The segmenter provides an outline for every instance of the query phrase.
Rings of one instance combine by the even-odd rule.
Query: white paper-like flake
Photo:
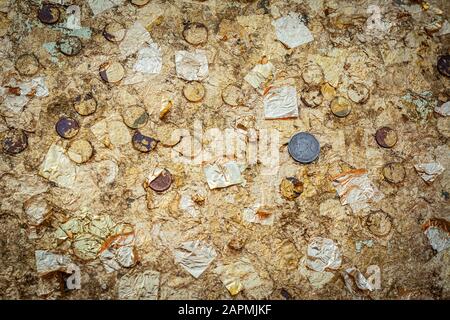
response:
[[[439,106],[436,106],[434,109],[434,111],[443,116],[449,116],[450,114],[450,101],[448,101]]]
[[[344,277],[344,279],[346,286],[350,292],[353,292],[352,287],[352,278],[357,287],[361,290],[375,291],[375,287],[373,283],[366,278],[359,270],[353,267],[345,270]]]
[[[133,232],[129,234],[116,236],[118,237],[113,240],[107,248],[100,253],[100,259],[104,265],[105,269],[108,273],[119,270],[123,267],[128,268],[133,266],[136,262],[137,257],[136,256],[134,247],[134,243],[135,237]]]
[[[442,36],[450,33],[450,22],[449,24],[448,20],[445,20],[441,28],[438,33],[439,36]]]
[[[335,273],[326,271],[320,272],[315,271],[310,269],[306,267],[306,263],[307,257],[302,257],[299,263],[299,271],[303,276],[307,278],[311,286],[315,288],[320,289],[330,282],[334,276],[334,274]]]
[[[18,113],[22,112],[25,105],[34,97],[45,97],[49,95],[48,89],[45,83],[45,77],[37,77],[31,80],[18,83],[14,80],[9,83],[6,88],[0,87],[0,94],[5,97],[3,103],[8,110],[13,112]],[[19,92],[17,96],[17,94],[8,94],[8,88],[16,88]]]
[[[207,165],[204,169],[204,173],[206,177],[208,185],[210,189],[221,188],[227,187],[233,185],[240,184],[244,182],[244,180],[241,175],[241,169],[238,164],[234,161],[230,161],[223,164],[223,165],[219,164]]]
[[[136,21],[127,31],[124,38],[120,43],[119,46],[121,53],[122,57],[127,57],[133,54],[139,50],[146,43],[150,44],[154,42],[153,41],[150,34],[140,22]]]
[[[341,254],[339,249],[333,240],[319,237],[314,237],[311,241],[308,246],[307,251],[307,259],[306,263],[307,267],[315,271],[319,272],[323,272],[326,268],[333,269],[338,269],[341,264]]]
[[[431,162],[433,163],[423,163],[415,165],[415,168],[418,173],[423,180],[427,182],[432,182],[441,174],[445,171],[445,169],[440,163],[436,162]]]
[[[195,50],[194,52],[182,51],[177,51],[175,54],[175,58],[176,70],[178,77],[182,78],[188,81],[199,80],[205,79],[208,75],[208,61],[204,51],[202,50]]]
[[[152,270],[148,270],[141,273],[131,274],[127,274],[120,278],[118,285],[118,298],[124,300],[157,300],[158,296],[160,277],[160,273]]]
[[[179,209],[187,213],[193,217],[195,218],[196,217],[199,215],[199,211],[196,207],[194,202],[192,199],[191,195],[187,194],[183,194],[180,199],[179,204]]]
[[[77,174],[77,166],[66,156],[64,148],[54,143],[49,149],[47,153],[43,162],[40,167],[39,175],[57,184],[62,187],[70,188],[74,188],[74,184]]]
[[[341,204],[344,205],[349,204],[353,211],[361,210],[369,206],[369,201],[378,201],[382,199],[383,195],[369,179],[366,170],[362,169],[358,169],[342,173],[333,179],[333,184],[340,198]]]
[[[51,209],[44,197],[37,195],[27,200],[24,204],[24,211],[27,217],[28,222],[30,225],[37,226],[41,224],[45,219],[49,213]]]
[[[264,85],[267,79],[272,75],[274,67],[273,67],[272,63],[268,62],[264,64],[257,64],[244,78],[245,82],[246,81],[261,94],[263,93],[264,89]]]
[[[276,35],[278,40],[290,48],[294,48],[299,46],[310,42],[314,40],[314,38],[312,34],[302,21],[299,15],[295,13],[291,12],[286,16],[284,16],[272,22],[272,24],[275,28]]]
[[[215,258],[217,254],[214,248],[203,242],[199,240],[194,241],[188,241],[183,243],[178,247],[173,252],[175,260],[178,263],[187,271],[193,276],[197,278],[206,270],[209,265]]]
[[[95,16],[103,12],[116,6],[122,5],[125,1],[126,0],[88,0],[89,5],[92,11],[94,16]]]
[[[450,247],[450,236],[448,232],[438,227],[432,226],[430,226],[425,230],[425,234],[428,238],[431,246],[438,252],[442,251]]]
[[[273,289],[273,285],[270,281],[264,280],[258,274],[248,258],[243,257],[233,263],[225,264],[221,264],[213,270],[217,274],[218,274],[223,284],[233,296],[239,293],[240,291],[245,290],[246,294],[253,299],[263,299],[268,297],[271,293]]]
[[[81,10],[79,6],[75,5],[70,5],[66,10],[67,18],[65,26],[65,28],[69,29],[74,30],[82,29],[80,18],[81,18]]]
[[[284,86],[282,87],[275,87],[270,89],[264,98],[264,107],[265,119],[297,118],[299,114],[298,110],[297,99],[297,95],[296,88],[292,86]]]
[[[38,274],[42,276],[52,272],[61,271],[65,272],[70,264],[72,263],[72,260],[68,257],[64,255],[56,254],[48,251],[42,250],[36,250],[35,253],[36,267]]]
[[[162,66],[162,58],[160,50],[156,43],[151,43],[147,46],[139,50],[137,60],[133,67],[134,71],[139,72],[146,74],[159,74],[161,70]]]

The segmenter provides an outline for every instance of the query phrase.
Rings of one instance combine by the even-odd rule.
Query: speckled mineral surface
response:
[[[450,299],[449,238],[450,205],[449,28],[449,0],[302,0],[166,0],[134,1],[116,0],[24,1],[0,0],[0,299]],[[294,145],[296,154],[314,154],[313,162],[296,162],[287,151],[290,139],[300,131],[315,137],[319,143]]]

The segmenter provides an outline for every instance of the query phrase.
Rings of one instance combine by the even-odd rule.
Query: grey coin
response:
[[[318,141],[312,134],[305,132],[299,132],[292,136],[288,144],[288,151],[292,158],[298,162],[303,163],[310,163],[315,160],[316,160],[319,155],[320,151],[320,145]]]

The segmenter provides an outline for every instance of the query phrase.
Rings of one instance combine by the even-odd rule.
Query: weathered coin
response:
[[[100,77],[105,81],[111,83],[115,83],[121,81],[125,74],[125,71],[123,67],[120,63],[116,62],[106,62],[101,65],[99,71]]]
[[[205,94],[205,90],[203,85],[199,82],[193,81],[195,82],[190,82],[186,84],[183,88],[183,94],[188,101],[194,102],[198,102],[202,100]]]
[[[313,89],[315,90],[310,90],[304,93],[303,93],[301,98],[304,103],[309,107],[313,108],[318,106],[322,103],[323,99],[323,97],[320,91]]]
[[[383,168],[383,175],[387,181],[388,181],[395,184],[398,183],[402,182],[405,178],[406,174],[405,170],[402,164],[395,162],[394,162],[386,164]]]
[[[82,45],[81,40],[77,37],[73,36],[69,36],[64,38],[59,41],[59,48],[61,52],[65,55],[70,56],[74,56],[78,54],[81,50],[82,49]]]
[[[85,162],[89,160],[91,157],[93,153],[93,148],[90,142],[84,139],[79,139],[81,140],[76,140],[72,142],[68,150],[68,155],[71,160],[75,162],[80,164]]]
[[[28,141],[26,133],[22,130],[18,129],[13,129],[6,133],[6,135],[3,140],[2,144],[3,150],[4,152],[12,155],[17,154],[23,151],[27,148],[28,144]]]
[[[288,200],[293,200],[299,196],[303,191],[303,183],[300,181],[295,177],[287,177],[282,179],[280,186],[280,191],[282,196]]]
[[[108,24],[104,28],[103,32],[103,36],[109,41],[114,42],[119,42],[123,40],[125,36],[126,32],[126,29],[124,25],[118,22],[112,22]]]
[[[208,31],[205,25],[201,23],[188,23],[184,28],[183,33],[182,33],[185,40],[189,43],[193,45],[200,45],[206,43],[208,38]]]
[[[78,132],[80,128],[78,122],[74,119],[67,117],[61,117],[56,124],[56,130],[59,136],[63,138],[68,139],[73,138]]]
[[[292,136],[288,144],[288,151],[292,158],[297,161],[301,163],[309,163],[315,160],[319,155],[320,149],[320,145],[318,141],[312,134],[305,132],[299,132]]]
[[[152,150],[156,147],[157,142],[156,139],[154,139],[148,136],[144,135],[138,130],[133,134],[132,140],[132,144],[135,149],[141,152],[148,152]]]
[[[15,67],[19,74],[25,76],[32,76],[36,74],[38,72],[39,68],[39,62],[37,58],[32,54],[24,54],[20,56],[19,56],[16,61],[15,63]]]
[[[392,220],[390,216],[386,213],[382,211],[377,211],[369,214],[366,219],[366,226],[371,233],[376,236],[382,237],[388,235],[391,230],[392,226]]]
[[[172,177],[170,172],[166,169],[164,169],[158,176],[149,183],[149,187],[153,190],[158,192],[162,192],[165,191],[170,188],[170,187],[172,183]]]
[[[347,99],[343,97],[339,96],[334,99],[333,100],[330,105],[331,110],[334,115],[338,117],[345,117],[349,115],[352,109],[351,102]]]
[[[129,127],[133,129],[137,129],[142,127],[147,123],[149,116],[147,112],[144,107],[138,106],[132,106],[125,109],[124,110],[122,115],[123,117],[124,123]]]
[[[310,64],[312,65],[308,65],[302,73],[302,77],[305,82],[309,85],[313,85],[315,86],[321,84],[323,80],[323,72],[320,66],[319,66],[315,64]]]
[[[375,136],[377,143],[382,147],[387,148],[391,148],[396,144],[397,140],[397,136],[396,131],[388,127],[383,127],[379,129],[378,129]]]
[[[440,73],[445,76],[450,77],[450,55],[443,55],[439,57],[437,63],[437,68]]]
[[[223,89],[222,94],[222,98],[225,103],[231,106],[238,106],[243,104],[244,96],[240,88],[235,85],[231,84],[229,85]]]
[[[146,5],[148,3],[149,3],[150,0],[131,0],[130,2],[134,5],[138,6],[139,7]]]
[[[91,93],[85,94],[87,95],[81,96],[81,95],[76,97],[74,103],[74,107],[77,113],[78,113],[83,116],[87,116],[92,114],[96,111],[97,107],[97,102],[96,100]]]
[[[41,7],[38,13],[38,17],[41,22],[45,24],[54,24],[59,21],[60,13],[58,7],[54,6],[55,5],[46,4]]]
[[[349,87],[347,91],[347,95],[349,99],[356,103],[363,103],[368,100],[369,96],[369,90],[364,84],[360,83],[354,83],[349,86]]]

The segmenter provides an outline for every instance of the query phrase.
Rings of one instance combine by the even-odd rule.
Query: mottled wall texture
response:
[[[0,0],[0,298],[7,299],[450,299],[450,144],[450,43],[450,1],[390,0],[202,0]]]

